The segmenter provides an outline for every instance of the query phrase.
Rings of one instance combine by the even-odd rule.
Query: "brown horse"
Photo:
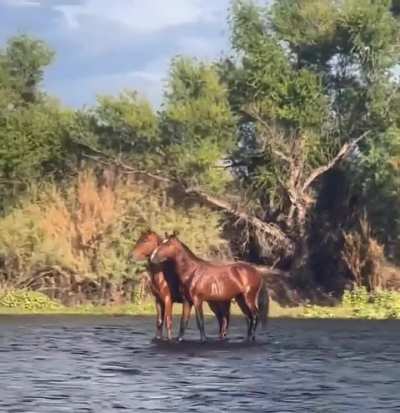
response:
[[[201,342],[206,340],[202,305],[204,301],[213,302],[227,302],[235,298],[240,308],[247,318],[248,326],[247,339],[255,340],[255,334],[259,318],[265,326],[268,317],[269,297],[267,288],[261,273],[249,264],[242,262],[237,262],[229,264],[216,264],[199,258],[173,234],[163,241],[151,255],[150,261],[156,265],[170,260],[175,263],[175,269],[183,286],[186,299],[195,306],[197,324],[200,331]]]
[[[182,340],[186,328],[189,320],[192,304],[184,299],[180,282],[175,270],[175,266],[172,261],[166,260],[162,263],[156,264],[150,262],[150,256],[157,248],[161,244],[162,240],[155,232],[151,231],[144,232],[136,243],[132,252],[133,258],[137,260],[148,260],[148,266],[151,278],[151,290],[156,300],[157,319],[156,324],[157,328],[156,333],[156,338],[162,338],[163,329],[164,323],[166,327],[168,340],[172,340],[172,311],[173,303],[182,303],[183,307],[178,340]],[[221,340],[226,337],[229,325],[230,313],[230,300],[222,303],[212,302],[209,303],[210,308],[216,316],[219,324],[219,333]]]

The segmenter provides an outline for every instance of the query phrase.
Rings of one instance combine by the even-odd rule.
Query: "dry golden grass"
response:
[[[227,242],[221,238],[220,215],[200,206],[184,208],[177,205],[161,191],[154,190],[143,184],[122,179],[118,180],[114,185],[101,184],[93,171],[84,171],[64,190],[52,184],[33,189],[29,197],[9,214],[0,220],[0,256],[5,264],[0,269],[11,283],[21,277],[26,277],[42,266],[58,266],[83,276],[96,277],[102,276],[119,277],[123,276],[136,277],[144,267],[128,262],[128,255],[134,243],[143,230],[150,227],[162,234],[166,231],[178,230],[182,239],[200,255],[206,256],[212,251],[226,251]]]
[[[360,227],[359,231],[344,233],[344,247],[342,253],[342,257],[353,277],[355,283],[357,287],[365,286],[371,291],[384,287],[384,279],[382,270],[384,265],[385,259],[383,246],[379,244],[377,240],[372,237],[370,227],[365,218],[360,221]]]

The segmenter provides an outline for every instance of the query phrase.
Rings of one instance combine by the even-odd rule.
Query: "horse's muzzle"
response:
[[[134,251],[131,251],[128,255],[128,261],[130,262],[134,262],[143,261],[147,258],[139,254]]]

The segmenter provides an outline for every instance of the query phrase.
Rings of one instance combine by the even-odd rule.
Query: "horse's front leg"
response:
[[[180,324],[180,328],[179,332],[178,341],[182,341],[189,322],[192,305],[189,301],[185,300],[183,301],[182,310],[182,314]]]
[[[156,334],[155,338],[158,339],[162,339],[163,332],[164,314],[165,308],[164,304],[160,299],[156,298],[156,310],[157,314],[156,323]]]
[[[167,337],[170,342],[172,339],[172,309],[173,305],[171,297],[167,297],[164,302],[165,308],[164,321],[167,331]]]
[[[203,305],[203,301],[199,299],[194,299],[194,304],[196,313],[196,317],[197,325],[199,329],[200,333],[200,339],[202,343],[206,342],[206,338],[204,322]]]

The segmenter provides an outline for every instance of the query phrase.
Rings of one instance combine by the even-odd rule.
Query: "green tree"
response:
[[[16,194],[33,180],[61,172],[66,156],[64,144],[68,131],[68,127],[72,114],[53,105],[41,104],[2,112],[0,116],[0,182],[4,185],[3,189],[12,193]]]
[[[8,40],[5,50],[0,53],[0,85],[2,82],[2,78],[6,77],[6,84],[22,97],[24,101],[31,103],[37,100],[39,96],[39,86],[43,79],[44,70],[52,61],[54,57],[54,53],[43,41],[32,38],[26,35],[19,35]]]
[[[53,52],[41,41],[32,39],[24,35],[11,38],[7,43],[6,49],[0,51],[0,189],[1,197],[0,208],[13,199],[32,181],[43,177],[56,174],[64,168],[64,161],[66,157],[64,144],[72,117],[72,112],[63,108],[55,100],[51,99],[41,92],[40,86],[45,68],[52,60]]]
[[[227,158],[235,143],[235,120],[229,106],[227,89],[222,83],[217,72],[216,67],[187,58],[177,58],[172,62],[169,79],[161,114],[162,140],[162,148],[165,154],[164,160],[171,176],[180,181],[186,186],[199,186],[214,191],[221,191],[230,180],[230,176],[221,166],[221,162]]]
[[[398,172],[394,166],[398,158],[398,120],[399,84],[393,76],[393,70],[399,62],[399,38],[400,32],[398,24],[397,2],[348,0],[338,4],[327,1],[293,1],[289,0],[276,3],[272,12],[273,25],[280,39],[288,42],[291,51],[300,66],[309,68],[319,74],[325,85],[326,94],[331,100],[330,112],[332,121],[331,128],[335,130],[340,142],[345,142],[364,131],[370,131],[370,136],[361,144],[359,155],[346,168],[345,181],[349,189],[345,195],[347,199],[338,199],[338,203],[347,203],[354,210],[354,200],[357,199],[355,220],[343,219],[342,225],[353,225],[366,210],[375,235],[387,246],[393,245],[393,240],[397,238],[399,217],[395,206],[399,200],[395,182],[398,182]],[[331,229],[334,233],[339,218],[333,214]],[[329,184],[332,191],[334,186],[344,182],[330,179]]]
[[[80,151],[79,144],[102,151],[109,156],[115,157],[126,162],[134,162],[136,166],[145,167],[154,167],[159,157],[158,150],[160,141],[158,119],[149,102],[133,91],[126,91],[117,96],[99,96],[96,106],[87,110],[77,111],[75,117],[75,121],[70,134],[73,143],[79,147],[74,150]],[[73,145],[70,150],[74,151]]]
[[[399,27],[395,10],[396,4],[385,0],[378,1],[348,0],[341,2],[306,0],[284,0],[273,3],[271,8],[260,7],[249,1],[239,0],[233,3],[231,17],[233,57],[220,64],[221,76],[229,87],[231,104],[239,119],[239,150],[234,152],[232,162],[242,186],[252,201],[253,213],[266,222],[276,225],[290,238],[295,241],[297,254],[308,260],[307,246],[309,242],[310,223],[320,212],[316,203],[322,190],[333,193],[335,185],[340,185],[340,181],[332,179],[332,172],[343,168],[348,192],[345,196],[349,199],[358,194],[365,201],[372,216],[380,201],[375,197],[368,198],[377,188],[376,182],[387,182],[382,190],[382,206],[394,200],[393,191],[395,179],[392,165],[396,152],[398,113],[398,83],[392,74],[399,58]],[[331,215],[332,223],[330,230],[334,233],[351,223],[346,215],[341,217]],[[386,224],[376,222],[375,230],[381,233]],[[363,137],[367,131],[369,137],[359,141],[357,137]],[[333,199],[334,203],[342,203],[343,199]],[[393,213],[392,228],[396,227]],[[360,214],[363,207],[359,205]]]

